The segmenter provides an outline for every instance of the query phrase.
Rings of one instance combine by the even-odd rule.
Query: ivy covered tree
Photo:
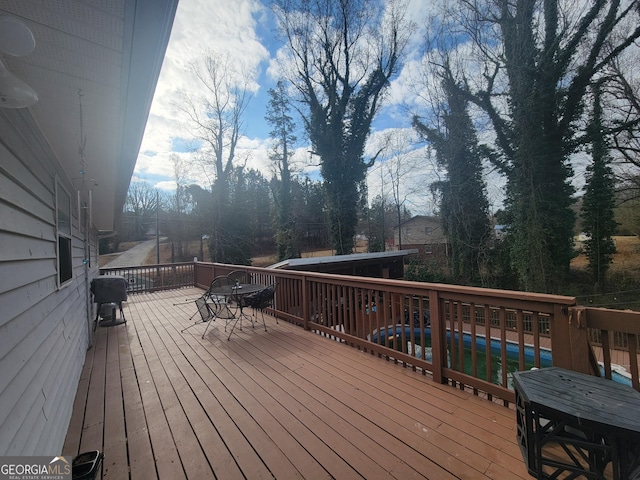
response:
[[[357,203],[360,195],[358,190],[373,162],[364,160],[364,148],[373,119],[380,107],[382,96],[389,84],[389,80],[398,71],[401,55],[411,30],[405,18],[405,6],[398,0],[383,2],[372,0],[275,0],[275,13],[288,47],[290,66],[286,71],[291,72],[288,78],[300,94],[300,99],[305,108],[302,118],[314,152],[320,159],[320,168],[326,192],[332,245],[337,254],[352,254],[357,221]]]
[[[603,289],[605,281],[605,277],[616,250],[612,237],[615,233],[617,224],[614,218],[615,200],[615,178],[610,165],[609,144],[603,132],[601,94],[601,81],[595,85],[593,116],[589,127],[592,140],[592,162],[587,168],[587,179],[584,191],[582,210],[583,229],[587,236],[584,246],[588,260],[588,268],[597,289]]]
[[[505,206],[508,212],[511,262],[517,269],[521,290],[545,292],[559,290],[566,278],[573,255],[573,231],[575,222],[571,156],[590,141],[583,130],[585,102],[594,79],[601,77],[615,60],[633,49],[640,35],[638,2],[593,1],[576,8],[575,3],[552,0],[536,0],[517,2],[506,0],[479,0],[446,3],[449,9],[441,23],[452,22],[445,27],[460,32],[455,38],[449,35],[446,49],[457,58],[450,63],[459,69],[460,89],[484,114],[493,131],[497,154],[491,158],[507,179]]]
[[[488,204],[482,172],[482,160],[485,156],[478,143],[475,131],[467,110],[468,102],[461,93],[447,70],[442,84],[446,102],[442,115],[442,129],[430,128],[418,118],[414,117],[413,124],[419,134],[434,146],[439,165],[445,169],[446,174],[444,179],[432,185],[440,194],[440,210],[444,231],[451,245],[452,269],[451,273],[454,281],[463,284],[481,284],[482,260],[490,235],[490,227],[488,215]]]

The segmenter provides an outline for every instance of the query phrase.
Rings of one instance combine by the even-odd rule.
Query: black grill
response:
[[[98,318],[100,314],[102,305],[112,303],[118,305],[122,320],[117,322],[115,318],[111,318],[112,323],[110,325],[126,322],[122,306],[122,302],[127,300],[127,290],[128,282],[124,277],[112,275],[104,275],[94,278],[91,282],[91,292],[93,295],[94,301],[97,305],[97,312],[94,326],[94,330],[97,325]],[[100,325],[107,326],[103,321]]]

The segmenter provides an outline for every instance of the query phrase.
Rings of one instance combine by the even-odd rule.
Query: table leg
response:
[[[630,480],[640,480],[640,443],[628,442],[623,441],[621,446],[620,461],[621,464],[620,473],[621,478],[627,478]]]
[[[94,326],[93,330],[95,333],[97,326],[100,313],[100,309],[102,304],[100,303],[101,304],[97,304],[96,316],[94,322]]]

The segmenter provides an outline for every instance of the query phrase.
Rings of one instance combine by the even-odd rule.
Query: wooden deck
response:
[[[228,342],[223,323],[214,322],[202,340],[203,324],[180,334],[195,311],[194,303],[172,304],[201,295],[199,289],[183,289],[156,293],[131,295],[125,307],[126,325],[97,328],[94,346],[87,353],[63,453],[67,456],[94,449],[104,452],[102,478],[231,479],[351,478],[529,479],[516,440],[515,412],[452,387],[434,383],[429,377],[281,321],[268,318],[266,333],[260,324],[236,333]]]

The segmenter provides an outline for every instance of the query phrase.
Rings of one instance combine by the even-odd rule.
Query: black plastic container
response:
[[[75,457],[72,462],[72,480],[93,480],[96,478],[97,474],[101,467],[103,455],[99,450],[84,452]]]

